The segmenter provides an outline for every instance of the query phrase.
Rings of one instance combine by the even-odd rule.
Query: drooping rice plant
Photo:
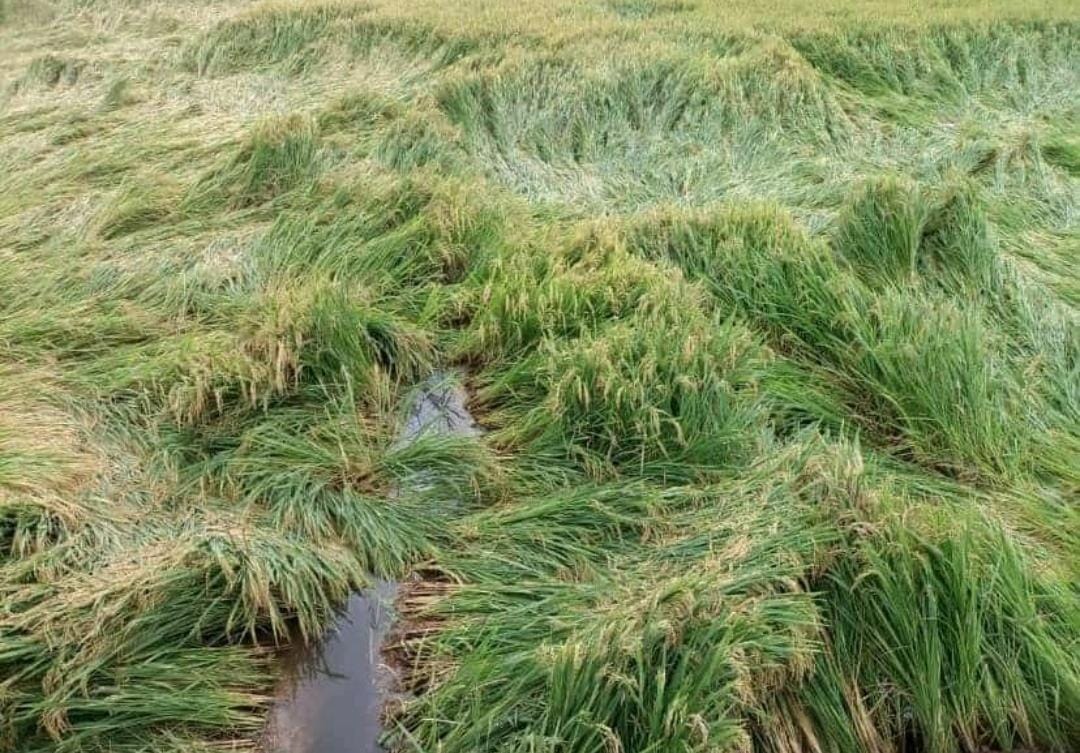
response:
[[[1077,147],[1080,142],[1080,16],[1069,2],[828,3],[592,2],[318,2],[189,4],[0,0],[0,751],[256,751],[286,643],[318,641],[350,594],[378,578],[404,579],[390,651],[410,699],[388,710],[390,749],[447,753],[955,752],[1076,749],[1080,744],[1080,321]],[[416,384],[446,367],[460,371],[483,436],[396,441]]]

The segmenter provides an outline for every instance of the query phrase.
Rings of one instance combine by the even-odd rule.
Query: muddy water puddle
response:
[[[353,594],[333,628],[320,644],[296,650],[285,657],[285,688],[271,714],[265,747],[267,753],[377,753],[383,750],[378,743],[382,730],[380,720],[382,706],[393,685],[393,671],[381,661],[380,649],[382,641],[391,624],[392,605],[397,588],[395,583],[382,582],[363,594]]]
[[[352,595],[332,628],[319,644],[292,649],[283,658],[285,682],[271,711],[263,746],[266,753],[384,753],[378,741],[383,732],[381,721],[383,707],[394,695],[395,671],[382,660],[382,643],[393,622],[393,603],[399,585],[394,582],[376,581],[373,588]],[[466,407],[467,395],[454,374],[439,372],[419,385],[409,402],[397,443],[401,447],[428,433],[472,436],[480,433]],[[423,485],[424,479],[416,479],[416,485]]]

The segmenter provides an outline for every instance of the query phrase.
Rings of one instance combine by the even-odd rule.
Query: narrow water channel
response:
[[[352,595],[332,628],[319,644],[294,648],[283,658],[285,680],[270,715],[264,745],[265,753],[384,753],[380,745],[382,707],[393,692],[394,672],[382,661],[381,644],[392,623],[392,609],[398,583],[377,580],[373,588]],[[428,433],[471,435],[480,433],[466,407],[467,394],[453,374],[437,372],[419,386],[412,397],[397,442],[405,445]]]
[[[320,644],[297,650],[285,656],[285,689],[272,711],[265,746],[268,753],[375,753],[381,750],[378,739],[382,731],[380,720],[382,705],[393,681],[392,671],[380,661],[380,645],[391,623],[391,609],[397,586],[393,582],[381,582],[368,592],[353,594],[334,626]]]

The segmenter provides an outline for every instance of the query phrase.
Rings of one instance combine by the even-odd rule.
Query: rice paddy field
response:
[[[399,671],[398,700],[386,709],[386,750],[431,753],[1067,753],[1080,747],[1080,6],[1072,0],[540,0],[288,1],[0,0],[0,752],[260,751],[285,646],[317,641],[352,594],[381,579],[402,581],[387,658]],[[482,433],[395,441],[416,386],[435,373],[456,373]]]

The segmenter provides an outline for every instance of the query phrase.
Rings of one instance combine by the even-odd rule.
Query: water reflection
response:
[[[324,640],[311,647],[299,648],[285,657],[286,673],[285,687],[271,714],[265,747],[268,753],[380,753],[383,749],[377,744],[382,731],[380,720],[381,710],[392,685],[393,673],[381,660],[380,646],[391,623],[391,608],[397,584],[381,582],[368,592],[351,596],[344,611]]]
[[[324,639],[309,647],[299,647],[284,658],[286,682],[271,712],[264,746],[266,753],[383,753],[378,741],[382,733],[381,714],[385,702],[393,695],[393,671],[383,662],[380,648],[393,619],[390,612],[398,584],[381,580],[370,590],[352,595],[342,613]],[[398,446],[407,445],[426,433],[472,436],[480,433],[466,406],[467,395],[457,374],[438,371],[416,388],[399,432]],[[425,478],[415,478],[404,485],[415,488],[424,486]]]

